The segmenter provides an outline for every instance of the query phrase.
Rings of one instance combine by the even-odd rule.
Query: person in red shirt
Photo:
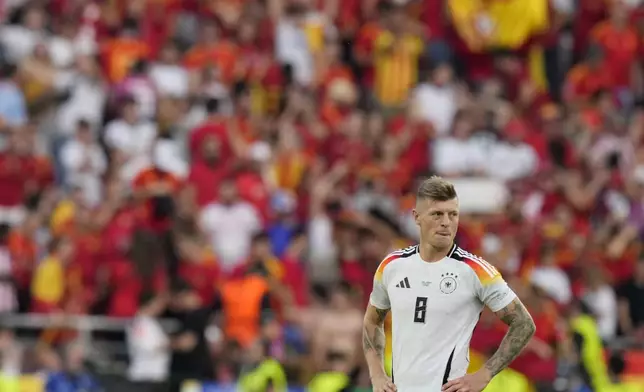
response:
[[[219,159],[224,162],[233,157],[233,152],[230,141],[228,129],[225,118],[220,113],[220,108],[221,102],[215,98],[211,98],[206,101],[206,111],[208,116],[205,122],[194,129],[190,133],[188,147],[190,153],[193,161],[200,159],[201,155],[201,147],[206,137],[212,137],[216,138],[219,145]]]
[[[20,225],[12,228],[8,235],[7,242],[7,247],[11,256],[12,266],[12,275],[18,290],[20,309],[26,309],[29,290],[33,272],[35,267],[37,255],[37,245],[34,239],[37,230],[41,223],[41,220],[38,214],[30,214],[26,218]]]
[[[119,36],[106,42],[101,49],[102,58],[105,71],[108,76],[110,81],[114,83],[122,81],[126,76],[132,65],[138,61],[147,58],[150,54],[150,48],[145,42],[141,40],[138,31],[138,27],[135,22],[131,22],[127,19],[125,25],[121,28]]]
[[[282,281],[285,286],[289,288],[293,300],[293,304],[298,307],[306,307],[309,303],[309,280],[302,262],[301,258],[307,245],[307,239],[305,231],[298,231],[292,235],[291,241],[281,261],[283,272]]]
[[[613,75],[606,70],[604,59],[605,58],[603,49],[597,45],[591,45],[588,51],[586,59],[581,63],[577,65],[569,71],[565,86],[564,99],[569,102],[579,103],[583,104],[585,102],[595,94],[603,89],[611,89],[613,85]]]
[[[176,244],[180,259],[178,271],[179,277],[191,285],[200,297],[203,305],[211,305],[215,297],[215,288],[220,282],[220,270],[215,258],[214,252],[195,237],[186,235],[180,235],[176,237]]]
[[[127,252],[116,255],[106,263],[104,273],[105,289],[109,293],[107,315],[114,317],[131,317],[135,315],[138,308],[138,299],[142,292],[149,290],[156,292],[160,292],[167,288],[167,278],[164,267],[161,262],[160,247],[157,237],[148,232],[142,231],[136,231],[133,237],[131,246]]]
[[[221,71],[224,82],[228,83],[233,80],[237,55],[237,47],[232,43],[226,40],[219,39],[219,33],[218,28],[214,23],[209,22],[202,23],[199,42],[186,53],[184,60],[184,64],[187,68],[196,70],[204,68],[209,65],[217,68]]]
[[[324,96],[326,91],[333,81],[341,78],[353,83],[354,79],[353,75],[348,66],[341,61],[341,50],[340,43],[336,41],[330,41],[325,44],[325,55],[318,69],[317,83],[321,89],[321,96]]]
[[[222,181],[229,176],[229,166],[222,161],[220,157],[220,145],[218,139],[212,135],[207,135],[202,141],[200,155],[194,158],[190,171],[188,179],[188,183],[195,188],[196,195],[196,199],[199,206],[204,206],[216,200],[218,195],[219,187]]]
[[[270,217],[271,212],[270,207],[270,195],[269,190],[262,176],[262,163],[254,159],[250,159],[240,163],[235,175],[235,183],[239,192],[239,196],[244,200],[252,204],[258,211],[266,223]]]
[[[613,86],[617,88],[631,87],[631,77],[638,54],[639,44],[639,38],[636,29],[629,24],[629,16],[627,6],[621,1],[614,1],[610,8],[610,18],[596,25],[591,32],[591,38],[592,42],[598,45],[603,49],[605,56],[605,64],[608,71],[613,77]]]
[[[18,130],[10,134],[7,148],[0,155],[0,209],[19,209],[19,207],[29,192],[37,187],[37,181],[33,176],[33,159],[29,152],[30,148],[24,134]]]
[[[608,4],[610,0],[581,0],[578,2],[577,13],[573,21],[574,54],[577,59],[584,56],[588,48],[590,40],[590,33],[594,26],[605,18]]]

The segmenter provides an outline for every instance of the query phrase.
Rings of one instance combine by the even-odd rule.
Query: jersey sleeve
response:
[[[475,259],[466,259],[465,261],[472,269],[476,275],[475,284],[477,295],[479,298],[491,311],[496,312],[502,309],[511,303],[517,296],[507,284],[498,270],[486,261],[480,258]]]
[[[376,272],[374,277],[373,288],[370,297],[370,304],[375,307],[379,309],[390,309],[390,301],[386,286],[384,279],[384,269],[387,264],[386,260],[381,263]]]

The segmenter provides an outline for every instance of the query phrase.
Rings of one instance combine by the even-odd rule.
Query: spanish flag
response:
[[[527,44],[530,38],[545,31],[549,28],[549,5],[548,0],[449,0],[448,5],[451,18],[458,33],[472,52],[482,52],[494,48],[518,49]],[[529,51],[529,66],[531,77],[537,87],[546,88],[545,72],[543,68],[543,48],[535,44]]]

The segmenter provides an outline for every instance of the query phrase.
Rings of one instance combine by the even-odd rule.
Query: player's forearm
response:
[[[384,322],[387,314],[387,310],[381,310],[370,306],[365,315],[363,326],[363,349],[371,377],[378,376],[384,374],[384,353],[385,345]]]
[[[384,374],[384,359],[385,337],[383,325],[377,325],[373,323],[365,323],[363,330],[363,348],[369,371],[370,376],[373,377],[379,375]]]
[[[536,330],[535,324],[530,315],[523,305],[517,300],[496,314],[510,327],[495,354],[486,362],[485,367],[490,374],[490,377],[493,377],[504,369],[517,357],[530,341]]]

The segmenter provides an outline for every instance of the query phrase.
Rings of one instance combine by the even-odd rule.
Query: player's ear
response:
[[[420,226],[420,223],[419,214],[416,209],[413,209],[412,212],[413,217],[416,223],[416,224]]]

